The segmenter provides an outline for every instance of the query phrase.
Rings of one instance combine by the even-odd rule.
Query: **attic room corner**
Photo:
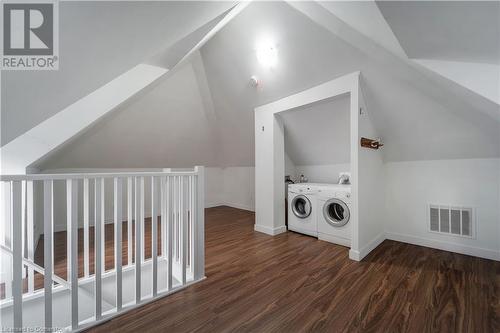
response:
[[[286,1],[133,1],[5,0],[0,3],[0,87],[0,331],[109,332],[166,331],[173,332],[500,332],[500,6],[500,1]]]

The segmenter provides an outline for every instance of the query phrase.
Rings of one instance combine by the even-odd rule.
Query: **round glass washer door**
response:
[[[306,196],[302,195],[297,195],[299,196],[294,197],[291,204],[292,208],[292,211],[295,216],[299,218],[306,218],[310,215],[312,210],[312,206],[310,201]]]
[[[323,209],[323,215],[327,223],[334,227],[341,227],[348,223],[350,218],[350,211],[346,203],[341,200],[336,198],[332,198],[325,202]]]

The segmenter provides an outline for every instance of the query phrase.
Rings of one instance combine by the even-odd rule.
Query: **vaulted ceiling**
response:
[[[1,147],[15,138],[116,77],[149,58],[157,54],[204,25],[233,6],[234,2],[172,1],[126,1],[122,2],[110,1],[64,1],[59,4],[59,25],[60,65],[58,71],[2,71],[2,98]]]
[[[377,1],[377,5],[408,57],[418,59],[429,59],[475,63],[500,64],[500,1],[458,1],[454,2],[442,1]]]
[[[439,4],[396,2],[276,2],[252,2],[227,24],[200,49],[200,57],[170,75],[168,80],[145,91],[135,103],[120,108],[118,114],[106,119],[43,163],[41,167],[158,167],[180,163],[228,166],[250,166],[254,164],[254,108],[354,71],[361,71],[363,92],[371,119],[385,142],[383,153],[386,161],[500,157],[500,94],[494,94],[500,83],[496,76],[499,42],[497,37],[499,20],[491,18],[498,6],[462,4],[443,2]],[[61,7],[61,69],[56,72],[18,72],[2,73],[2,145],[134,65],[151,59],[155,62],[181,57],[180,52],[163,53],[169,46],[195,43],[209,29],[201,28],[232,7],[234,3],[218,2],[65,2]],[[273,69],[262,67],[257,60],[255,46],[262,37],[274,40],[278,53],[278,63]],[[141,131],[121,131],[111,121],[129,126],[133,118]],[[121,134],[132,137],[126,149],[118,139]],[[256,88],[249,84],[250,77],[256,75],[262,83]],[[463,68],[463,61],[474,61],[484,66]],[[139,134],[148,136],[147,140],[137,140],[149,146],[135,144],[132,138],[138,139]],[[191,103],[175,94],[183,94],[201,102]],[[458,26],[465,12],[469,14],[463,27]],[[121,158],[112,151],[126,152],[128,158]],[[140,126],[140,115],[150,118]],[[184,91],[195,86],[194,96]],[[473,73],[486,73],[487,81]],[[84,24],[90,20],[95,23],[89,27]],[[194,143],[183,147],[182,141]],[[189,148],[189,154],[178,152]],[[482,27],[488,19],[492,24]],[[474,37],[484,30],[481,38]]]
[[[315,20],[315,9],[301,12],[291,7],[304,8],[302,4],[278,2],[253,3],[204,46],[202,52],[215,107],[219,117],[219,131],[222,138],[224,165],[253,165],[253,126],[243,124],[253,124],[253,108],[351,72],[360,70],[368,111],[385,142],[384,159],[388,161],[497,157],[500,153],[499,114],[498,105],[434,73],[430,73],[387,51],[325,10],[318,13],[329,23],[339,20],[334,28],[340,30],[339,34],[333,33],[326,24]],[[277,43],[279,62],[271,71],[259,65],[255,56],[255,46],[258,39],[270,36]],[[262,80],[262,87],[255,89],[249,86],[248,81],[253,74]]]

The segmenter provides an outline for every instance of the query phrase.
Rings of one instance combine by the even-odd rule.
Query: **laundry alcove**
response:
[[[354,260],[360,260],[384,240],[384,229],[382,216],[384,207],[383,196],[378,192],[383,191],[383,178],[382,159],[379,151],[362,149],[359,144],[361,136],[370,137],[378,137],[368,115],[367,109],[360,86],[361,72],[354,72],[298,93],[259,107],[255,108],[255,171],[256,215],[255,230],[271,235],[276,235],[287,231],[285,224],[285,190],[283,184],[285,173],[285,150],[284,127],[283,119],[280,115],[289,110],[302,107],[338,96],[347,94],[349,98],[350,124],[351,204],[351,248],[349,252],[349,257]]]

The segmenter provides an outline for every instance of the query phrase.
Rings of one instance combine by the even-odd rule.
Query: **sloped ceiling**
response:
[[[104,84],[187,35],[227,10],[235,4],[231,2],[211,2],[195,1],[191,2],[133,1],[118,2],[114,1],[64,1],[59,4],[60,18],[59,34],[60,56],[60,65],[58,71],[4,71],[2,75],[1,146],[18,136]]]
[[[369,114],[385,144],[382,152],[386,161],[500,157],[500,127],[494,104],[471,92],[468,96],[463,88],[446,81],[440,83],[435,74],[397,63],[391,69],[392,58],[382,59],[379,53],[372,56],[368,50],[375,49],[368,43],[366,48],[361,48],[338,36],[284,2],[253,2],[200,49],[202,66],[190,63],[198,84],[195,93],[193,85],[185,82],[194,80],[188,70],[178,70],[186,74],[171,79],[130,106],[106,119],[44,164],[41,168],[88,167],[170,167],[200,164],[212,166],[254,166],[254,108],[355,71],[361,71],[363,92]],[[277,43],[278,63],[273,69],[262,67],[257,61],[255,47],[260,38],[272,38]],[[262,82],[256,89],[249,84],[251,75],[256,75]],[[200,81],[206,82],[201,72],[206,73],[207,88]],[[322,7],[326,15],[333,14]],[[183,97],[199,101],[191,102]]]
[[[378,43],[392,52],[402,57],[406,57],[405,53],[377,6],[375,1],[322,1],[318,3],[329,11],[348,24],[360,32]]]
[[[485,63],[477,63],[435,60],[429,59],[414,59],[414,61],[445,77],[450,79],[494,102],[500,106],[500,65],[489,64]]]
[[[500,1],[434,1],[430,2],[422,1],[412,1],[396,2],[378,1],[378,7],[408,56],[421,66],[442,76],[500,105]]]
[[[223,165],[253,165],[254,161],[254,107],[276,100],[332,79],[358,70],[362,71],[363,87],[369,113],[385,142],[384,159],[388,161],[500,157],[500,129],[497,119],[468,106],[450,107],[461,104],[446,100],[455,92],[424,89],[421,72],[414,70],[409,70],[400,76],[397,68],[392,72],[381,65],[380,60],[353,46],[317,24],[283,2],[253,3],[223,29],[208,43],[201,50],[218,118],[218,132],[221,137]],[[273,38],[278,50],[278,65],[272,69],[264,68],[257,63],[255,46],[259,38]],[[247,83],[253,74],[262,80],[262,87],[255,89]],[[421,83],[415,85],[412,78]]]
[[[54,155],[37,166],[40,170],[68,168],[147,168],[186,167],[195,165],[218,166],[218,160],[215,129],[213,124],[214,118],[204,105],[196,72],[200,70],[197,65],[202,62],[195,59],[170,72],[163,79],[139,98],[106,117],[72,142],[66,145]]]
[[[487,63],[492,64],[500,64],[500,2],[495,1],[377,1],[378,7],[402,46],[409,58],[444,60],[451,61]]]
[[[314,104],[280,113],[284,126],[285,151],[294,165],[302,166],[311,165],[322,165],[350,163],[350,99],[348,93],[328,100],[318,102]]]

